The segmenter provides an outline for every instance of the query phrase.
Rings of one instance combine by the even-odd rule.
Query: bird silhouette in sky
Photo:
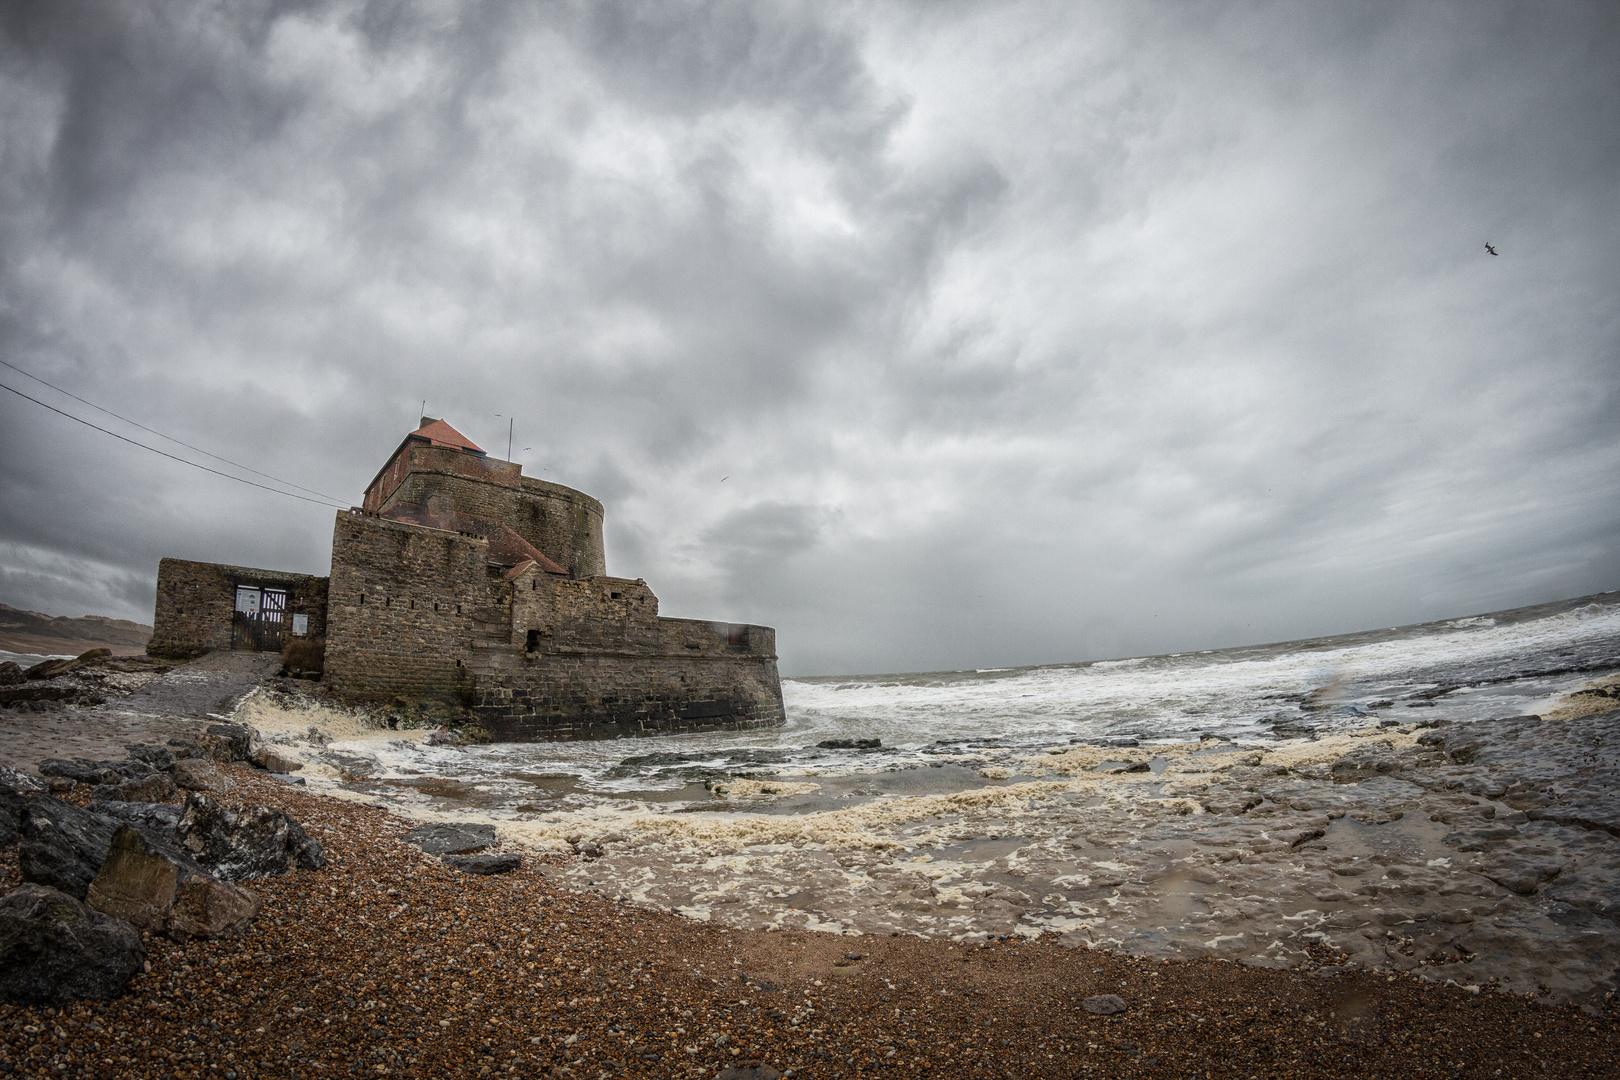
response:
[[[1493,256],[1500,255],[1491,242],[1486,242],[1485,247],[1489,254]]]

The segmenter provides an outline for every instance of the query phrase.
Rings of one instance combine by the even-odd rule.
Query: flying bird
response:
[[[1486,242],[1485,247],[1489,254],[1496,257],[1499,254],[1491,242]]]
[[[729,475],[727,476],[722,478],[722,483],[726,481],[725,480],[729,479]]]

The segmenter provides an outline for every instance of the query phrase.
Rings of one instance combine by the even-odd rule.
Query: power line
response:
[[[340,510],[349,508],[337,502],[311,498],[235,476],[186,459],[121,435],[50,405],[5,384],[0,384],[0,389],[6,390],[57,414],[130,444],[206,472],[257,488],[315,504],[329,506]]]
[[[335,497],[297,485],[202,449],[139,423],[76,395],[0,357],[0,363],[9,368],[76,401],[161,438],[232,466],[298,490],[335,502],[340,501]]]

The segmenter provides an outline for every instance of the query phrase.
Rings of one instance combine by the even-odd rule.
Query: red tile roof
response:
[[[437,446],[445,446],[468,450],[480,454],[486,453],[483,450],[441,419],[431,420],[425,416],[423,426],[410,433],[411,437],[422,438]]]

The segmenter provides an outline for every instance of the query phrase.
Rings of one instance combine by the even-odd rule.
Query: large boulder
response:
[[[167,773],[153,770],[133,777],[121,779],[115,782],[94,787],[91,793],[94,799],[102,801],[147,802],[161,802],[173,795],[177,789],[175,779]]]
[[[427,854],[438,855],[459,855],[475,853],[493,846],[496,841],[495,826],[487,824],[429,824],[416,827],[404,835],[403,840],[418,847]]]
[[[96,785],[115,783],[122,779],[153,772],[150,766],[138,761],[95,761],[84,758],[49,758],[40,761],[37,766],[39,774],[44,777],[61,777],[77,783]]]
[[[77,899],[83,899],[100,868],[117,825],[115,821],[46,795],[37,795],[30,799],[22,816],[20,828],[19,861],[23,880],[57,889]]]
[[[20,684],[26,680],[22,667],[13,661],[0,662],[0,686],[8,686]]]
[[[25,884],[0,899],[0,999],[21,1004],[60,1005],[85,998],[110,999],[120,993],[131,976],[143,967],[144,951],[139,933],[131,924],[93,909],[61,891],[36,884]]]
[[[225,723],[210,724],[206,729],[212,755],[216,760],[227,762],[248,760],[251,751],[253,734],[252,729],[244,725]]]
[[[132,825],[150,837],[173,846],[179,847],[177,827],[182,814],[182,808],[168,803],[157,803],[110,801],[92,802],[88,808],[90,812],[115,819],[120,823]]]
[[[297,822],[283,812],[260,806],[233,811],[201,793],[191,792],[176,830],[182,850],[216,875],[228,881],[241,881],[287,873],[293,868],[319,870],[326,864],[321,844],[307,835]]]
[[[212,938],[242,933],[260,909],[256,894],[212,876],[175,848],[154,840],[126,824],[116,830],[102,867],[88,888],[87,903],[97,910],[129,922],[141,930],[163,933],[182,943],[194,937]]]
[[[157,770],[167,771],[174,765],[175,756],[171,749],[155,744],[125,744],[129,757],[143,762]]]
[[[184,789],[211,792],[225,792],[233,789],[235,784],[209,760],[201,758],[185,758],[174,762],[170,772],[177,786]]]
[[[18,792],[37,792],[46,790],[45,784],[37,777],[19,770],[7,765],[0,764],[0,786],[8,787]]]

